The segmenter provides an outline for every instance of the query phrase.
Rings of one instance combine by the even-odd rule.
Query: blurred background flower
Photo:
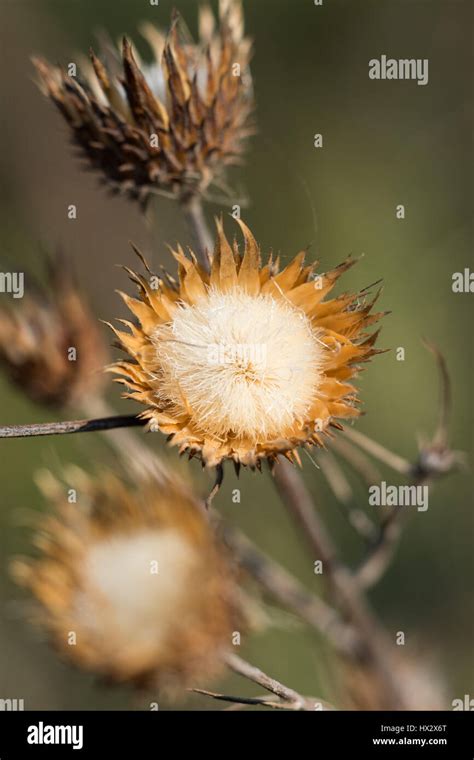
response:
[[[47,283],[42,287],[29,273],[25,273],[25,295],[20,299],[0,302],[0,365],[10,378],[32,401],[55,408],[78,407],[85,399],[89,400],[100,393],[105,384],[104,367],[108,359],[108,350],[102,330],[75,281],[71,271],[71,263],[59,255],[47,260]]]
[[[174,474],[166,478],[126,481],[111,471],[102,471],[94,479],[78,468],[68,467],[61,481],[45,470],[38,478],[53,514],[41,520],[35,541],[40,553],[35,559],[16,560],[12,567],[14,578],[32,592],[40,608],[33,617],[46,629],[61,657],[104,679],[182,695],[182,690],[210,680],[224,669],[223,656],[232,650],[232,637],[235,631],[242,633],[242,616],[238,609],[238,595],[230,562],[220,548],[200,505]]]

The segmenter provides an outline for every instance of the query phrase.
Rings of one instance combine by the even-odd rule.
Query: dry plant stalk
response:
[[[356,503],[338,459],[342,456],[368,484],[379,476],[374,458],[407,479],[424,483],[452,470],[461,459],[448,445],[449,377],[442,355],[432,346],[440,368],[443,388],[439,425],[432,441],[422,444],[418,461],[412,464],[356,431],[343,429],[340,420],[358,418],[358,396],[352,380],[374,354],[378,332],[366,332],[383,314],[374,312],[368,291],[328,298],[338,279],[355,263],[349,259],[333,270],[318,275],[301,252],[283,269],[272,257],[264,261],[253,233],[239,220],[245,249],[227,239],[220,218],[214,244],[200,203],[212,184],[222,188],[225,167],[239,160],[252,127],[249,119],[253,106],[249,40],[244,36],[241,0],[220,0],[218,26],[209,8],[200,11],[200,43],[188,42],[177,16],[167,37],[150,25],[142,28],[156,55],[152,65],[142,65],[126,38],[120,56],[111,47],[92,57],[83,82],[36,58],[42,89],[61,111],[81,152],[110,188],[145,203],[153,193],[168,194],[180,204],[195,241],[194,253],[176,249],[177,275],[151,273],[141,253],[145,274],[126,269],[140,297],[122,296],[134,319],[122,321],[126,330],[113,329],[126,358],[109,367],[145,410],[138,416],[110,416],[90,373],[64,374],[60,346],[96,336],[88,315],[62,280],[53,306],[47,305],[47,317],[56,328],[35,343],[34,361],[26,350],[30,314],[0,315],[0,352],[18,386],[42,404],[76,402],[92,419],[0,428],[0,437],[21,437],[146,427],[165,433],[171,443],[215,473],[215,484],[206,500],[191,495],[179,476],[131,431],[121,430],[109,438],[130,478],[129,483],[110,472],[99,482],[76,470],[70,475],[86,499],[87,507],[64,508],[63,488],[50,474],[41,481],[56,511],[43,524],[37,560],[16,562],[16,576],[40,601],[41,619],[62,655],[72,655],[65,643],[66,630],[80,630],[82,644],[73,651],[75,663],[111,680],[197,692],[238,707],[252,705],[291,710],[335,709],[322,700],[304,696],[231,653],[231,642],[249,616],[245,581],[251,577],[269,597],[327,638],[343,664],[343,689],[356,709],[405,709],[414,705],[404,685],[413,664],[400,661],[388,633],[368,603],[364,590],[383,576],[403,527],[395,518],[376,526]],[[312,593],[238,530],[221,519],[211,505],[222,484],[225,462],[261,469],[265,460],[287,510],[298,524],[313,560],[323,562],[326,599]],[[321,466],[350,524],[367,545],[365,560],[354,571],[344,562],[301,475],[298,449],[329,448]],[[224,663],[234,671],[274,696],[238,697],[201,688]],[[159,588],[145,569],[159,554],[167,568]],[[34,318],[42,324],[42,307],[33,302]],[[229,548],[240,572],[230,569]],[[51,356],[60,357],[50,372]],[[52,355],[47,339],[55,338]]]

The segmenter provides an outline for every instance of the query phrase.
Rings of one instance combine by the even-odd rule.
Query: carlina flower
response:
[[[40,553],[36,559],[16,559],[12,566],[13,577],[32,592],[37,601],[33,606],[33,621],[45,628],[62,657],[108,681],[128,683],[139,688],[161,688],[172,694],[219,673],[223,665],[223,655],[232,649],[232,634],[240,621],[241,601],[230,564],[209,523],[188,489],[174,474],[164,481],[152,477],[130,484],[110,470],[101,471],[95,479],[76,467],[65,471],[62,482],[47,471],[41,474],[39,484],[54,507],[52,516],[42,517],[36,543]],[[68,503],[69,488],[77,492],[77,503]]]
[[[278,260],[262,264],[259,246],[247,226],[239,221],[246,242],[243,256],[235,239],[231,247],[218,220],[218,235],[209,275],[194,258],[187,258],[180,247],[173,253],[179,264],[179,282],[150,275],[149,279],[127,270],[139,289],[139,299],[120,294],[139,323],[124,322],[129,330],[114,330],[120,345],[130,357],[109,367],[129,389],[126,396],[147,405],[142,416],[150,420],[152,429],[160,429],[183,452],[200,455],[205,465],[214,466],[229,458],[238,464],[260,467],[262,458],[274,461],[279,453],[298,460],[298,446],[323,445],[323,437],[331,427],[341,427],[338,420],[358,416],[356,389],[349,381],[373,354],[377,333],[367,334],[366,329],[382,315],[370,312],[375,301],[366,301],[366,293],[346,294],[327,300],[339,277],[355,263],[351,258],[325,274],[315,276],[315,265],[304,266],[305,252],[301,252],[281,272]]]
[[[74,141],[113,191],[124,192],[144,202],[154,193],[160,192],[186,202],[205,192],[212,182],[225,188],[224,170],[227,165],[240,163],[246,139],[254,131],[249,119],[253,108],[252,84],[249,68],[251,44],[244,34],[241,0],[220,0],[218,26],[208,5],[200,9],[200,39],[198,44],[190,43],[180,29],[181,25],[176,15],[167,38],[151,24],[143,24],[142,31],[153,51],[154,61],[148,65],[140,65],[129,41],[124,39],[121,54],[107,45],[108,64],[91,52],[92,65],[87,65],[84,80],[80,80],[41,59],[34,59],[43,92],[52,99],[71,128]]]
[[[58,408],[70,405],[77,405],[87,396],[92,396],[102,389],[104,382],[103,368],[108,361],[108,350],[99,324],[92,314],[64,259],[58,256],[48,260],[48,281],[45,287],[39,285],[27,274],[25,278],[25,294],[23,298],[2,305],[0,309],[0,363],[12,381],[34,402]]]

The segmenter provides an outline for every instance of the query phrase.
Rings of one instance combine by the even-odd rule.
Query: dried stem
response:
[[[197,694],[207,696],[218,701],[223,701],[232,703],[233,707],[227,708],[228,711],[239,707],[241,708],[249,705],[269,707],[275,709],[294,709],[291,703],[288,703],[281,700],[277,701],[274,701],[265,696],[252,698],[248,697],[241,697],[222,694],[203,689],[195,688],[191,690],[191,691]]]
[[[227,666],[236,673],[253,682],[279,697],[288,709],[300,711],[316,710],[321,709],[322,703],[317,700],[304,697],[297,692],[285,686],[277,680],[272,678],[256,667],[234,654],[228,654],[225,659]],[[271,706],[281,706],[275,703]]]
[[[440,379],[440,397],[437,427],[433,438],[432,445],[439,447],[447,447],[448,441],[448,434],[452,403],[451,392],[451,382],[447,364],[445,358],[437,346],[424,338],[423,342],[425,346],[433,355],[437,363]]]
[[[197,195],[181,205],[189,227],[192,233],[196,250],[195,252],[200,265],[208,272],[210,268],[209,254],[213,249],[213,241],[208,228],[205,218],[201,199]]]
[[[377,527],[362,509],[355,504],[353,492],[342,468],[333,454],[329,450],[321,452],[319,460],[321,470],[337,500],[341,512],[348,523],[362,540],[366,543],[372,543],[376,538],[378,531]]]
[[[124,461],[128,470],[133,470],[139,477],[149,475],[153,476],[162,482],[168,478],[168,469],[162,462],[159,456],[145,444],[143,436],[137,438],[136,431],[125,428],[120,429],[116,428],[112,435],[107,435],[107,440],[114,448]],[[82,405],[83,412],[92,417],[113,417],[114,410],[101,396],[87,399]]]
[[[366,485],[370,485],[380,482],[381,478],[380,470],[374,464],[367,455],[353,444],[346,440],[341,436],[333,439],[330,445],[331,449],[341,456],[355,471],[362,479]]]
[[[313,501],[304,484],[300,474],[294,466],[285,461],[279,461],[274,468],[274,479],[283,501],[301,527],[315,558],[322,561],[324,573],[330,588],[359,635],[363,649],[363,657],[378,679],[385,696],[385,709],[404,709],[404,701],[402,689],[393,670],[391,657],[392,643],[370,609],[359,585],[350,572],[338,559],[335,548],[314,506]]]
[[[412,470],[412,466],[409,461],[392,452],[381,444],[375,441],[359,431],[348,428],[345,431],[346,437],[371,455],[397,472],[408,477]]]
[[[355,578],[362,588],[367,589],[373,586],[379,581],[386,571],[394,555],[406,520],[408,515],[408,511],[393,511],[381,527],[379,536],[364,559],[361,563],[355,574]]]
[[[292,702],[296,702],[300,699],[300,695],[295,691],[285,686],[276,680],[268,676],[256,667],[250,664],[238,656],[233,654],[228,654],[225,659],[226,663],[231,670],[261,686],[268,691],[273,693],[283,699]]]
[[[413,464],[408,464],[408,472],[414,485],[426,484],[438,477],[447,473],[462,461],[462,454],[449,450],[448,443],[449,424],[451,405],[451,382],[446,362],[441,352],[435,345],[424,340],[425,345],[435,357],[440,377],[440,396],[437,426],[433,438],[422,447],[417,461]],[[356,579],[362,587],[368,588],[376,584],[384,574],[393,558],[404,526],[409,514],[402,510],[393,511],[382,525],[378,536],[356,572]],[[372,447],[375,445],[377,451],[383,448],[371,441]],[[370,439],[365,438],[365,445]]]
[[[135,427],[144,426],[147,422],[134,415],[108,417],[99,419],[89,419],[73,421],[68,421],[12,426],[4,426],[0,427],[0,438],[18,438],[42,436],[71,434],[83,432],[93,432],[110,430],[118,428]]]
[[[227,695],[196,688],[191,690],[195,693],[207,696],[218,701],[230,702],[233,706],[225,709],[229,710],[235,710],[249,705],[267,707],[274,709],[295,711],[299,711],[303,710],[308,711],[332,711],[336,709],[324,700],[301,697],[304,701],[303,704],[308,706],[301,706],[301,702],[293,702],[282,700],[275,701],[265,696],[261,697],[243,697]]]
[[[337,652],[352,657],[357,657],[360,652],[359,638],[351,626],[343,622],[338,612],[319,597],[311,593],[293,576],[277,562],[263,553],[252,541],[239,530],[221,521],[220,530],[223,539],[233,552],[242,568],[261,585],[266,592],[283,607],[294,613],[311,627],[329,639]]]

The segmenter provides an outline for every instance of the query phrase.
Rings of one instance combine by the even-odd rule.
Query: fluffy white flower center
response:
[[[183,600],[189,592],[190,579],[196,558],[190,546],[180,535],[173,531],[149,530],[127,536],[115,536],[97,543],[88,550],[83,569],[84,592],[76,599],[76,615],[85,628],[102,636],[110,634],[120,648],[127,647],[137,651],[142,647],[155,648],[165,641],[171,628],[182,613]]]
[[[283,437],[296,422],[304,420],[315,398],[319,382],[323,349],[306,315],[290,303],[267,295],[251,296],[240,290],[225,293],[212,290],[194,306],[182,304],[177,310],[171,323],[158,328],[152,337],[160,369],[157,386],[160,399],[174,405],[177,410],[191,411],[194,421],[202,431],[223,439],[230,435],[258,440]]]

